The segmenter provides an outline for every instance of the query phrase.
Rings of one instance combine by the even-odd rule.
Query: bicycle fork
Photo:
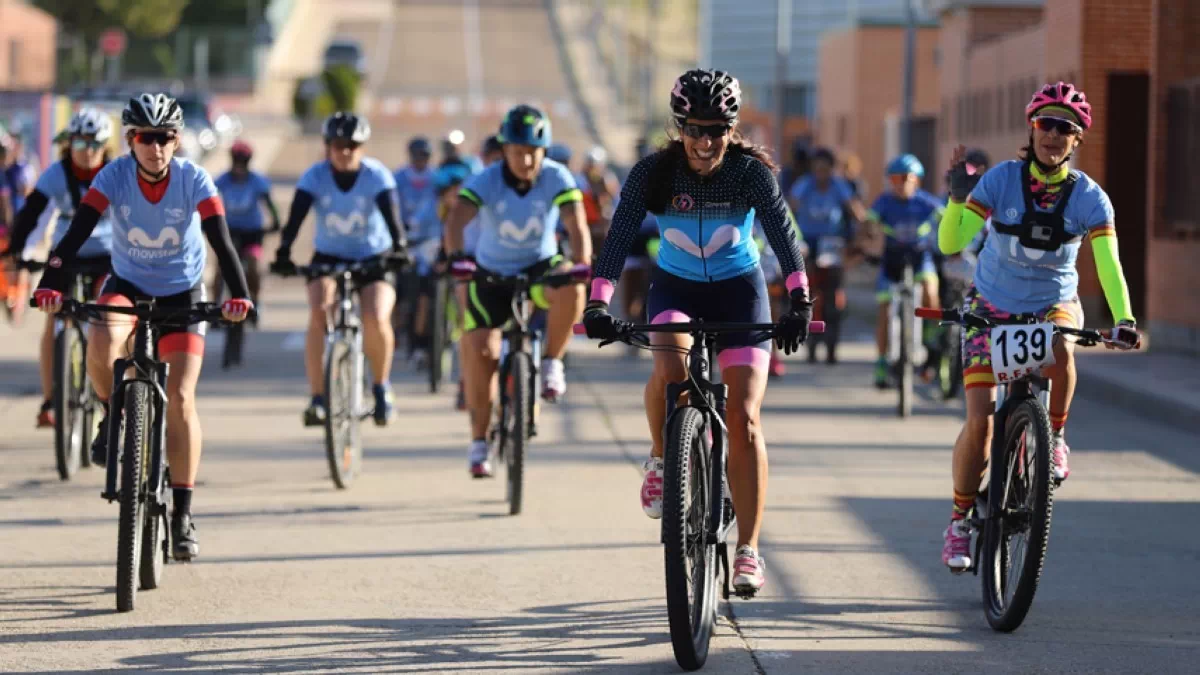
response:
[[[164,386],[167,381],[169,365],[161,362],[151,363],[150,373],[134,359],[121,359],[114,361],[114,381],[109,403],[108,427],[106,431],[108,454],[106,465],[105,490],[100,496],[110,502],[119,498],[118,473],[119,465],[124,459],[124,449],[121,439],[126,388],[132,383],[141,382],[150,385],[150,402],[154,415],[149,442],[146,450],[151,453],[153,462],[150,466],[149,484],[154,490],[153,494],[148,496],[155,508],[154,515],[159,515],[164,505],[163,455],[166,437],[166,405],[167,399]],[[130,367],[136,371],[136,377],[126,379],[125,374]],[[138,489],[138,486],[124,486],[130,489]]]

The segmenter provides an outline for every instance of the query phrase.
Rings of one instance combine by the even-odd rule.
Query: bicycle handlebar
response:
[[[920,307],[915,309],[915,315],[919,318],[957,324],[980,329],[988,329],[1004,325],[1018,325],[1036,323],[1036,321],[1020,319],[1005,320],[986,317],[957,309],[939,309]],[[1054,332],[1079,337],[1083,346],[1089,346],[1099,343],[1108,343],[1115,344],[1119,341],[1109,338],[1099,331],[1090,329],[1078,329],[1065,326],[1054,325]]]
[[[778,328],[778,323],[687,322],[685,323],[636,324],[630,325],[629,332],[634,333],[699,333],[714,335],[728,333],[761,331],[762,332],[772,332]],[[809,334],[822,334],[825,330],[825,321],[810,321],[809,326]],[[573,333],[577,335],[586,335],[586,328],[583,323],[578,323],[573,326]]]
[[[590,266],[582,264],[577,264],[565,271],[548,273],[536,278],[532,278],[525,274],[509,275],[503,275],[495,274],[481,270],[475,263],[465,260],[461,260],[451,264],[450,273],[456,280],[472,280],[485,284],[508,284],[520,286],[531,286],[535,284],[542,284],[552,287],[564,286],[576,283],[586,283],[591,274]]]
[[[64,299],[61,313],[83,320],[93,318],[98,320],[105,314],[120,314],[135,317],[139,320],[154,323],[177,322],[181,321],[191,324],[204,322],[228,324],[233,323],[224,319],[221,303],[203,302],[194,304],[189,307],[164,307],[145,303],[133,306],[90,303],[83,303],[70,299]],[[36,307],[36,302],[31,299],[31,305]]]

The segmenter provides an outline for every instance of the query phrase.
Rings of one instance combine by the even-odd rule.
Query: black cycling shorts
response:
[[[230,235],[235,249],[240,255],[247,256],[253,253],[258,255],[252,257],[257,257],[261,256],[263,243],[265,238],[265,231],[261,230],[236,230],[230,229]]]
[[[507,284],[481,284],[476,281],[471,281],[468,286],[467,313],[464,328],[467,331],[478,329],[493,329],[501,327],[512,318],[512,305],[514,286]],[[549,272],[562,263],[563,258],[560,254],[540,261],[524,269],[522,273],[531,278],[537,278]],[[540,287],[533,287],[531,295],[536,305],[543,310],[547,308],[544,297],[540,291]],[[487,270],[479,268],[486,275]]]
[[[153,296],[144,292],[132,283],[118,277],[111,273],[100,292],[99,302],[106,304],[125,304],[130,305],[139,300],[154,299],[157,306],[167,308],[191,308],[194,304],[207,301],[207,293],[203,282],[199,282],[189,290],[181,293],[164,296]],[[202,322],[193,324],[183,324],[163,323],[158,326],[158,347],[160,354],[164,354],[182,351],[203,356],[204,344],[207,324]]]
[[[760,267],[756,266],[750,271],[738,276],[714,282],[700,282],[679,277],[657,268],[653,270],[647,298],[647,310],[651,323],[674,323],[699,319],[710,322],[753,323],[771,323],[770,303],[764,275]],[[766,369],[769,360],[770,348],[769,341],[755,342],[753,332],[721,334],[717,339],[720,367],[724,368],[736,365],[746,365]]]
[[[382,282],[394,285],[394,276],[391,270],[384,266],[378,266],[368,271],[358,272],[353,275],[355,289],[361,289],[373,283]],[[358,262],[365,263],[372,262],[382,259],[381,255],[357,261],[316,252],[311,259],[311,265],[325,265],[352,264]],[[319,276],[309,274],[307,280],[314,281]]]

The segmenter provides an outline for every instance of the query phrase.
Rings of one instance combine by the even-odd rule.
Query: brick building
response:
[[[49,13],[17,0],[0,0],[0,90],[49,90],[55,85],[56,69],[57,22]]]
[[[816,138],[818,143],[838,150],[857,154],[862,162],[864,177],[873,196],[884,183],[884,167],[898,146],[893,123],[901,108],[903,85],[902,73],[905,37],[905,28],[895,21],[862,19],[848,28],[827,33],[821,41],[818,71],[820,87],[816,125]],[[938,28],[930,23],[919,28],[916,47],[916,74],[914,82],[914,117],[932,119],[937,113],[940,99],[935,54],[938,43]],[[927,143],[917,142],[916,154],[927,164],[933,159],[932,133]]]
[[[1200,173],[1200,54],[1189,48],[1188,40],[1200,35],[1200,0],[933,0],[930,7],[940,14],[937,40],[937,174],[944,168],[955,143],[985,148],[995,161],[1014,157],[1029,135],[1022,109],[1038,85],[1062,79],[1083,88],[1093,106],[1094,123],[1073,163],[1102,184],[1114,203],[1121,254],[1136,316],[1152,335],[1154,347],[1200,354],[1200,298],[1193,297],[1200,281]],[[1080,293],[1091,325],[1102,326],[1111,321],[1087,246],[1080,254]],[[849,71],[821,68],[822,100],[827,85],[835,91],[848,86],[862,92],[879,86],[865,77],[843,81]],[[865,157],[874,138],[849,138],[844,146]],[[878,113],[859,109],[856,114],[867,119]],[[891,64],[889,55],[880,55],[875,64]]]

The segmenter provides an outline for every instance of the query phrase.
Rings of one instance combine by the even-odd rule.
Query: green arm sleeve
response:
[[[943,212],[938,231],[938,242],[939,248],[943,254],[951,255],[962,251],[972,240],[985,224],[985,220],[973,211],[965,208],[965,204],[949,201]]]
[[[1115,321],[1134,320],[1130,305],[1130,298],[1119,257],[1116,235],[1095,236],[1091,241],[1093,253],[1098,274],[1109,308]]]

